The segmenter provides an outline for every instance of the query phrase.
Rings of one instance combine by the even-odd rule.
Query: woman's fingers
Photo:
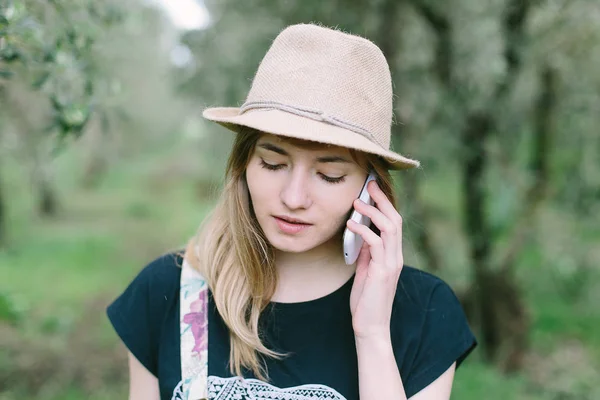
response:
[[[376,204],[378,209],[393,223],[397,222],[397,218],[400,217],[398,212],[383,191],[379,187],[375,181],[373,181],[368,183],[367,189],[371,197]]]
[[[352,291],[352,296],[357,299],[361,297],[362,295],[368,272],[369,264],[371,257],[368,243],[364,241],[360,250],[358,258],[356,262],[356,267],[355,278]]]
[[[398,263],[397,238],[397,226],[377,208],[369,205],[359,200],[355,200],[355,209],[362,214],[370,218],[374,225],[380,230],[382,243],[384,249],[385,265],[386,268],[396,268]]]
[[[347,225],[348,229],[355,233],[360,235],[363,238],[364,242],[368,244],[370,253],[371,259],[374,263],[381,265],[385,264],[386,258],[382,238],[376,234],[368,227],[362,224],[360,224],[352,220],[348,220]]]
[[[398,262],[397,268],[401,268],[403,265],[402,236],[403,221],[401,216],[382,190],[379,187],[376,182],[370,182],[367,188],[371,197],[372,197],[381,213],[384,214],[395,227],[396,255]]]

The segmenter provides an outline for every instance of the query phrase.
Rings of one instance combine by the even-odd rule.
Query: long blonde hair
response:
[[[217,309],[230,332],[230,354],[229,365],[231,373],[241,377],[243,368],[251,370],[258,379],[268,380],[268,372],[261,361],[262,356],[281,358],[284,354],[270,350],[262,343],[259,330],[259,318],[274,293],[277,283],[277,273],[274,260],[274,250],[267,240],[255,216],[251,205],[245,172],[261,133],[251,129],[242,129],[237,135],[227,164],[224,188],[215,207],[201,225],[197,235],[190,240],[185,251],[185,259],[205,277],[213,296]],[[375,155],[351,151],[352,157],[366,168],[374,170],[378,176],[377,183],[394,205],[395,201],[392,181],[385,161]],[[295,143],[305,142],[289,139]]]

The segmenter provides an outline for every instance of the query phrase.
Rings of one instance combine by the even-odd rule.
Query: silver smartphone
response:
[[[346,228],[343,235],[343,248],[345,263],[348,265],[354,264],[358,257],[361,248],[363,244],[363,240],[361,236],[353,232]],[[376,180],[376,176],[372,171],[368,176],[362,188],[358,198],[369,205],[373,205],[374,203],[367,190],[367,185],[371,180]],[[368,226],[370,225],[370,218],[365,216],[353,209],[350,219],[360,224]]]

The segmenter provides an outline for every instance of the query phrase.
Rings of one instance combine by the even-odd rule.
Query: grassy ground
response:
[[[181,167],[180,146],[169,150],[137,156],[112,167],[97,189],[85,190],[78,186],[80,160],[75,149],[57,160],[56,177],[61,203],[59,216],[51,220],[34,217],[32,196],[27,177],[16,162],[8,160],[3,178],[9,194],[7,247],[0,252],[0,292],[8,297],[15,323],[0,325],[0,400],[35,398],[40,400],[77,399],[113,399],[126,397],[126,361],[123,349],[104,315],[105,307],[127,284],[145,263],[167,250],[181,247],[210,207],[211,200],[201,197],[196,175]],[[596,269],[585,276],[585,287],[578,289],[576,276],[564,277],[545,264],[539,249],[530,248],[519,271],[534,323],[531,338],[532,349],[524,373],[510,377],[501,376],[495,369],[482,365],[477,351],[460,369],[455,380],[453,399],[600,399],[600,392],[593,384],[600,370],[600,312],[597,307],[600,278]],[[461,285],[469,274],[456,262],[451,262],[444,275],[452,284]],[[435,190],[445,191],[441,184],[437,190],[433,177],[429,177],[431,198],[435,198]]]

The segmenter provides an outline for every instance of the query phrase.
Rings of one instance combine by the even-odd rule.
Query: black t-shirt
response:
[[[266,359],[270,381],[266,383],[256,379],[249,370],[244,372],[243,380],[232,376],[228,368],[229,338],[227,329],[216,309],[209,290],[209,350],[208,354],[209,398],[218,400],[245,399],[243,391],[251,391],[256,399],[359,399],[357,359],[349,305],[349,299],[354,277],[330,294],[315,300],[297,303],[270,303],[261,316],[264,342],[271,349],[292,354],[280,360]],[[451,288],[444,282],[433,275],[405,265],[400,277],[392,314],[391,334],[394,353],[407,396],[410,397],[431,383],[456,361],[458,366],[476,345],[476,340],[469,327],[461,306]],[[179,295],[182,257],[170,252],[153,261],[144,268],[121,295],[107,309],[108,316],[118,334],[128,348],[147,369],[158,378],[162,400],[177,400],[181,381]]]

